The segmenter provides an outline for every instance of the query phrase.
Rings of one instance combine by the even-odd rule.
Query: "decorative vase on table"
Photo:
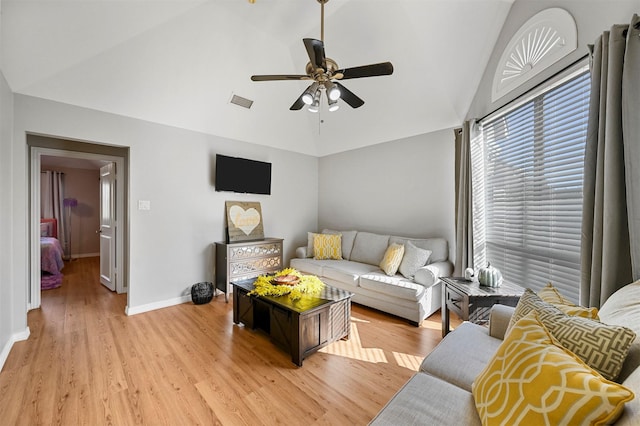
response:
[[[478,280],[480,285],[490,287],[499,287],[502,283],[503,278],[501,273],[498,269],[491,266],[488,262],[486,268],[481,268],[478,273]]]

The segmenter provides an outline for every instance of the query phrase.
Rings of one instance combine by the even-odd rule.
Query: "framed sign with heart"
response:
[[[259,240],[264,239],[264,232],[260,202],[244,202],[226,201],[227,223],[228,242]]]

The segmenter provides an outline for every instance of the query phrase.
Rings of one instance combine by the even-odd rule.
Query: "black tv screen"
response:
[[[271,181],[271,163],[258,161],[247,159],[216,154],[215,190],[219,192],[224,191],[242,193],[265,194],[270,195]]]

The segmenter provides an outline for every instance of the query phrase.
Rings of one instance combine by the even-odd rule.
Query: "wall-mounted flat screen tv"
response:
[[[219,192],[224,191],[240,193],[265,194],[270,195],[271,191],[271,163],[258,161],[247,159],[216,154],[215,190]]]

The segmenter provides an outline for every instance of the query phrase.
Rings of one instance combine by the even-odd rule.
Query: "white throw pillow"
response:
[[[405,277],[409,279],[414,279],[415,274],[418,269],[426,265],[432,252],[429,250],[422,249],[416,246],[410,241],[406,243],[404,255],[401,263],[399,267],[399,272]]]
[[[314,238],[316,234],[317,233],[308,232],[308,241],[306,255],[307,258],[311,258],[314,257]]]

